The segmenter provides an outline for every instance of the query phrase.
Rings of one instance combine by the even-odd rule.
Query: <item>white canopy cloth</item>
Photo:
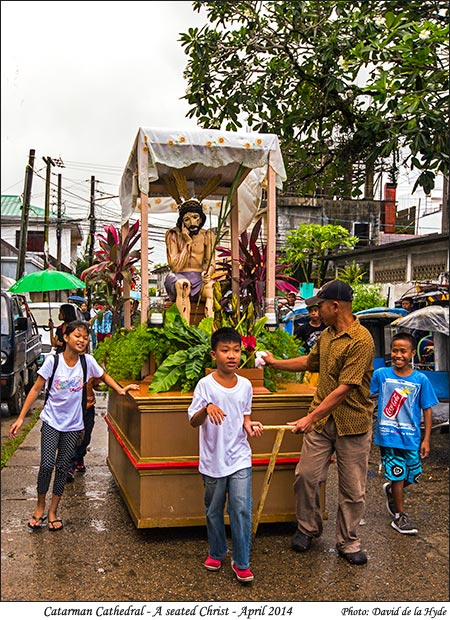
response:
[[[273,134],[239,133],[205,129],[199,129],[191,131],[163,128],[144,128],[140,127],[123,173],[119,192],[122,211],[121,224],[127,223],[135,210],[139,209],[139,193],[149,196],[149,212],[158,213],[176,211],[177,206],[158,181],[163,174],[170,174],[172,168],[183,172],[193,189],[193,195],[209,178],[218,174],[222,174],[221,195],[228,193],[240,164],[250,171],[238,188],[239,231],[246,229],[260,204],[262,187],[265,182],[268,165],[274,170],[276,175],[276,187],[282,189],[282,184],[287,178],[277,136]],[[203,201],[205,209],[214,214],[219,214],[221,199]]]

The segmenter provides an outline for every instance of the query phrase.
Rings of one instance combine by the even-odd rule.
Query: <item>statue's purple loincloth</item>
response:
[[[186,272],[174,273],[170,272],[166,277],[164,282],[167,293],[171,301],[176,301],[176,294],[175,283],[181,279],[187,279],[191,284],[190,298],[194,301],[196,301],[201,290],[203,282],[202,279],[202,274],[199,272]]]

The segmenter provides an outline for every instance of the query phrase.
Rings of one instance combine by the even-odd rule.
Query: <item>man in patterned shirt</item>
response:
[[[373,404],[370,395],[370,383],[373,372],[374,344],[371,334],[352,313],[353,289],[345,282],[334,280],[324,285],[313,298],[306,300],[307,305],[318,304],[321,319],[327,326],[308,355],[291,359],[277,360],[269,351],[263,359],[266,363],[276,369],[295,372],[306,371],[319,372],[318,387],[307,415],[294,422],[288,422],[293,428],[292,433],[304,433],[301,458],[296,468],[294,487],[296,502],[297,529],[290,546],[297,552],[305,552],[310,546],[312,539],[321,536],[323,529],[322,515],[319,506],[319,484],[326,479],[331,456],[335,451],[338,471],[339,503],[336,528],[336,547],[338,554],[350,563],[359,565],[367,563],[367,555],[362,549],[357,530],[365,509],[365,493],[372,434]]]

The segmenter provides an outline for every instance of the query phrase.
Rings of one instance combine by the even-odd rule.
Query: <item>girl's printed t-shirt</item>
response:
[[[370,389],[371,393],[379,396],[378,405],[378,416],[374,439],[375,444],[386,447],[398,448],[408,450],[416,450],[420,449],[421,437],[420,424],[422,410],[433,406],[439,403],[428,377],[415,369],[412,374],[406,377],[397,376],[393,367],[378,368],[373,375]]]
[[[67,365],[62,354],[60,354],[57,369],[50,389],[49,396],[40,415],[40,419],[55,429],[63,432],[83,430],[82,396],[83,384],[83,369],[79,359],[73,368]],[[101,377],[105,372],[92,355],[85,354],[87,370],[87,381],[92,377]],[[38,374],[48,381],[53,372],[54,364],[54,356],[47,356]]]
[[[200,379],[195,388],[192,402],[188,409],[189,420],[198,411],[209,403],[213,403],[222,409],[227,415],[220,425],[213,424],[208,417],[199,428],[199,473],[216,478],[224,477],[251,466],[251,448],[247,438],[247,434],[243,426],[244,415],[250,415],[253,392],[251,382],[242,376],[237,375],[237,384],[231,388],[227,388],[221,385],[216,381],[212,373]]]

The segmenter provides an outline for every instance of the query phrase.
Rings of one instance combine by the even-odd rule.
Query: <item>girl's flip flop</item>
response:
[[[62,519],[58,518],[57,519],[50,521],[49,520],[48,527],[49,531],[53,532],[62,530],[63,528],[63,523]],[[56,523],[60,523],[61,525],[58,527],[54,527],[54,523],[55,525]]]
[[[47,514],[40,517],[33,515],[32,518],[35,522],[35,524],[30,524],[32,523],[28,522],[28,528],[32,530],[38,530],[42,529],[47,518]]]

